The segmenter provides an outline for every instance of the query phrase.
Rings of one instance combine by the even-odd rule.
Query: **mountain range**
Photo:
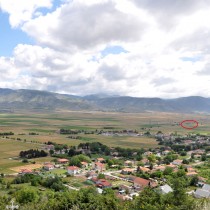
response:
[[[210,98],[206,98],[198,96],[194,96],[184,97],[173,99],[149,98],[142,98],[126,96],[113,96],[102,94],[91,95],[85,96],[81,96],[62,94],[44,91],[21,89],[17,90],[7,89],[0,88],[0,110],[50,110],[72,110],[79,111],[83,110],[92,111],[103,111],[126,112],[145,112],[149,111],[166,112],[189,113],[201,112],[204,113],[210,113]]]

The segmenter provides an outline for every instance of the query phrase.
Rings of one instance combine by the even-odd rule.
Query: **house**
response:
[[[125,168],[121,170],[121,174],[130,174],[134,172],[135,171],[137,170],[134,168]]]
[[[67,167],[67,170],[68,174],[73,175],[78,174],[80,169],[81,168],[79,168],[76,166],[71,166]]]
[[[119,188],[119,193],[121,194],[126,192],[127,191],[129,193],[133,192],[132,186],[122,185],[120,185]]]
[[[93,163],[93,169],[96,170],[100,171],[104,171],[106,168],[105,164],[104,164],[100,162],[97,162]]]
[[[70,161],[67,159],[61,158],[63,159],[59,159],[57,160],[59,164],[66,164]]]
[[[19,174],[23,175],[28,174],[33,174],[33,171],[29,169],[22,169]]]
[[[161,152],[163,153],[161,154],[166,155],[172,151],[166,150],[165,150]]]
[[[150,169],[145,167],[141,167],[140,165],[139,169],[140,171],[145,172],[145,173],[150,171]]]
[[[208,184],[204,184],[202,187],[203,190],[206,190],[210,192],[210,185]]]
[[[53,170],[55,168],[53,164],[49,163],[45,163],[47,164],[44,164],[43,168],[48,171]]]
[[[88,163],[86,162],[81,162],[82,168],[87,168],[88,167]]]
[[[97,158],[97,162],[104,163],[105,161],[105,159],[103,158]]]
[[[145,188],[146,187],[150,186],[150,180],[148,180],[138,177],[134,177],[133,182],[134,187],[140,189],[140,190]]]
[[[154,154],[152,152],[148,151],[143,154],[146,156],[148,156]]]
[[[166,167],[167,166],[160,165],[155,167],[154,166],[153,171],[159,171],[157,170],[161,171],[164,171]]]
[[[194,176],[198,175],[198,173],[194,171],[192,172],[188,172],[187,171],[186,176],[190,177],[188,176]]]
[[[164,185],[159,187],[159,190],[161,194],[166,194],[170,192],[173,192],[173,189],[167,184]]]
[[[149,165],[149,160],[146,158],[144,158],[140,161],[145,165]]]
[[[106,180],[104,179],[98,179],[96,182],[96,186],[103,189],[106,188],[111,188],[112,186],[112,184]]]
[[[128,167],[129,166],[133,166],[134,165],[134,161],[126,160],[124,163],[124,165]]]
[[[196,170],[190,166],[188,167],[187,168],[187,172],[196,172]]]
[[[210,185],[208,184],[204,184],[200,190],[200,188],[195,191],[194,196],[197,198],[210,198]]]
[[[46,150],[50,151],[48,150],[54,150],[55,146],[51,144],[49,145],[45,145],[43,149]]]
[[[173,161],[172,164],[175,165],[181,165],[183,160],[177,159]]]
[[[89,180],[90,179],[97,177],[98,175],[99,174],[95,173],[95,171],[88,171],[86,174],[86,178],[87,176]]]
[[[166,165],[166,167],[169,167],[174,169],[178,167],[177,166],[172,164],[168,164],[170,165]]]
[[[197,189],[194,194],[195,197],[198,198],[209,198],[210,196],[210,192],[202,189]]]
[[[119,153],[117,152],[111,152],[111,155],[114,156],[119,156]]]

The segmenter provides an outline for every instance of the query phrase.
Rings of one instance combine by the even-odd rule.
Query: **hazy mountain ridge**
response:
[[[210,98],[206,98],[198,96],[185,97],[174,99],[147,98],[141,98],[125,96],[112,96],[104,94],[98,94],[81,97],[81,96],[54,93],[45,91],[29,90],[22,89],[18,90],[4,89],[0,89],[0,109],[33,109],[56,110],[96,110],[105,111],[128,112],[142,112],[149,111],[172,112],[179,112],[183,113],[198,112],[206,112],[210,113]]]

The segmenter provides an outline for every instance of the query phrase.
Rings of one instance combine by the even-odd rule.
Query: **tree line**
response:
[[[25,151],[21,151],[19,154],[19,155],[21,158],[25,158],[29,159],[34,158],[45,157],[49,154],[43,150],[33,149],[32,149]]]

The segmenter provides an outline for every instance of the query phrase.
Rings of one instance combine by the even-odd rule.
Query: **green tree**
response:
[[[173,172],[173,168],[169,167],[166,167],[164,171],[163,170],[163,175],[171,175]]]
[[[15,196],[17,201],[20,203],[26,203],[33,202],[37,202],[39,198],[39,195],[37,191],[33,189],[27,188],[24,188],[20,189],[20,190],[16,192]]]

